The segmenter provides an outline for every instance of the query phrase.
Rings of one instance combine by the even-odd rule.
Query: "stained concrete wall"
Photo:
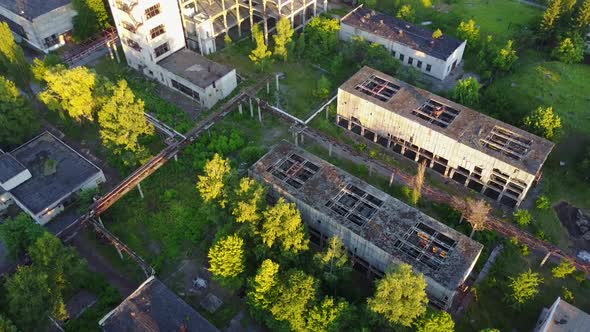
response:
[[[234,69],[215,82],[215,88],[212,84],[204,89],[179,76],[167,71],[164,73],[165,77],[165,84],[173,89],[175,89],[172,84],[171,80],[175,80],[180,83],[192,89],[199,94],[200,101],[199,102],[202,107],[209,108],[213,107],[218,101],[228,96],[237,86],[237,79],[236,70]]]

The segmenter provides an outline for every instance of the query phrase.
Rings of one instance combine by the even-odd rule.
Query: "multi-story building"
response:
[[[77,14],[72,5],[70,0],[0,0],[0,20],[7,23],[16,37],[22,39],[34,48],[46,53],[56,49],[65,44],[65,37],[70,33],[73,28],[72,18]]]
[[[424,28],[388,15],[364,8],[360,5],[341,19],[340,38],[348,41],[357,36],[361,37],[367,41],[383,45],[395,57],[404,65],[412,67],[426,74],[442,80],[446,78],[456,67],[461,62],[467,41],[462,41],[443,33],[439,38],[433,38],[433,31]]]
[[[540,177],[542,167],[555,144],[547,140],[401,81],[365,66],[340,87],[338,92],[337,125],[391,152],[399,154],[417,162],[424,162],[435,171],[493,199],[512,207],[519,205],[531,187]]]
[[[191,50],[186,49],[182,20],[178,2],[173,0],[110,0],[109,2],[126,57],[128,65],[169,87],[178,91],[192,98],[201,106],[205,108],[210,108],[218,101],[228,96],[237,85],[237,81],[235,69],[216,63]]]
[[[286,17],[291,21],[292,25],[296,30],[301,28],[311,19],[319,13],[327,11],[327,0],[270,0],[266,1],[252,0],[179,0],[184,24],[188,47],[203,54],[209,54],[216,51],[219,46],[224,44],[223,38],[228,33],[232,39],[241,38],[243,31],[249,31],[254,24],[261,23],[265,37],[268,41],[269,32],[275,31],[276,22],[282,17]],[[321,2],[321,8],[317,5]]]
[[[313,242],[323,244],[330,237],[339,236],[355,263],[381,277],[389,268],[402,263],[408,263],[418,272],[423,274],[427,283],[426,291],[431,303],[441,308],[448,309],[457,293],[471,272],[483,248],[481,244],[430,217],[321,159],[286,142],[281,142],[251,167],[250,175],[269,186],[269,195],[276,200],[280,196],[297,205],[303,220],[307,224]]]

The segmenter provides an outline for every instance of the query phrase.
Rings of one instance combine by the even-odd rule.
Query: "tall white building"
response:
[[[210,108],[218,101],[228,96],[237,85],[235,69],[210,61],[197,53],[186,49],[185,39],[181,15],[178,2],[173,0],[110,0],[109,2],[121,42],[127,59],[128,65],[169,87],[178,91],[194,99],[201,107]]]

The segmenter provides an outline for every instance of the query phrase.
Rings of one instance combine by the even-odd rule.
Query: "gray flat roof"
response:
[[[358,7],[345,16],[340,22],[354,27],[380,36],[407,46],[411,48],[425,53],[438,59],[445,60],[464,42],[458,39],[446,34],[437,39],[432,38],[433,31],[422,27],[385,14],[361,7]]]
[[[23,165],[10,154],[9,153],[5,153],[0,156],[0,182],[5,182],[9,180],[23,171],[26,170],[25,166]]]
[[[283,140],[252,166],[252,172],[269,184],[279,188],[278,192],[286,192],[323,214],[330,216],[333,220],[377,246],[399,261],[405,262],[411,265],[418,271],[450,289],[454,289],[460,285],[471,270],[482,249],[483,245],[414,208],[391,196],[312,154]],[[414,258],[409,254],[415,250],[422,251],[421,256]],[[284,166],[287,158],[295,161]],[[420,242],[422,234],[426,241]],[[298,164],[297,160],[305,160]]]
[[[546,326],[544,332],[585,332],[590,331],[590,315],[576,307],[564,301],[560,298],[558,298],[552,307],[553,311],[550,312],[550,316],[546,318],[548,321]]]
[[[402,81],[369,67],[365,66],[339,87],[340,90],[366,100],[428,128],[441,133],[463,144],[480,151],[515,167],[537,175],[555,145],[552,142],[521,129],[429,92]],[[507,154],[490,148],[484,142],[498,130],[514,136],[506,141],[522,140],[526,142],[527,148],[521,158],[514,158]],[[418,117],[414,113],[420,108],[429,103],[430,100],[440,104],[445,108],[456,110],[457,114],[447,127],[442,127]],[[399,87],[398,91],[386,101],[359,91],[357,87],[372,77],[376,77],[390,82]]]
[[[11,152],[11,154],[30,171],[32,178],[9,191],[14,197],[31,211],[36,214],[58,201],[75,190],[90,178],[102,171],[80,155],[60,140],[48,132],[45,132]],[[52,174],[45,174],[48,160],[54,160],[55,170]]]
[[[63,6],[65,6],[71,3],[71,0],[0,0],[0,6],[1,6],[18,15],[29,19],[33,19],[37,17],[50,12]]]
[[[117,307],[100,320],[99,324],[105,332],[112,332],[175,331],[182,331],[183,326],[187,332],[219,332],[219,330],[175,294],[160,281],[152,276],[146,280],[143,284]]]
[[[214,62],[195,52],[185,48],[178,51],[168,56],[159,62],[158,63],[160,66],[176,75],[183,78],[204,89],[212,84],[232,71],[233,69],[227,66]]]

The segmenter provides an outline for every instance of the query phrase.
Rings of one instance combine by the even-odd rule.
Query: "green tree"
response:
[[[64,111],[72,118],[77,121],[87,120],[93,121],[97,105],[97,99],[92,95],[97,85],[97,78],[94,72],[85,67],[79,67],[67,69],[63,66],[56,66],[46,71],[43,79],[47,84],[47,89],[39,94],[39,98],[52,110],[57,110]]]
[[[111,84],[107,88],[108,92],[106,101],[102,106],[98,114],[98,120],[100,128],[100,135],[102,140],[105,145],[111,147],[118,153],[122,153],[127,151],[136,153],[144,151],[144,148],[138,143],[138,139],[143,135],[154,135],[154,127],[146,120],[144,112],[144,103],[141,99],[137,99],[125,80],[120,80],[116,86]]]
[[[256,43],[256,48],[252,50],[251,54],[249,56],[250,60],[254,62],[257,67],[262,71],[265,70],[272,54],[268,48],[266,44],[264,35],[260,28],[260,27],[257,23],[252,29],[252,35]]]
[[[557,278],[562,279],[575,272],[576,271],[576,267],[575,266],[571,261],[567,260],[562,260],[559,265],[558,265],[552,269],[552,273],[553,277]]]
[[[339,37],[338,34],[340,27],[340,23],[338,19],[320,16],[316,16],[307,24],[305,29],[306,47],[306,54],[314,61],[322,61],[324,57],[328,57],[334,53],[338,46]]]
[[[410,4],[406,4],[401,6],[396,15],[396,17],[409,22],[414,22],[415,20],[415,12],[413,8]]]
[[[336,331],[343,330],[336,326],[338,321],[342,315],[344,315],[349,307],[349,304],[345,301],[337,301],[330,297],[326,297],[322,302],[317,304],[310,309],[307,315],[306,329],[307,331],[322,332]]]
[[[558,138],[561,127],[561,120],[559,116],[555,114],[552,107],[539,107],[524,118],[524,123],[528,128],[532,132],[545,138],[551,140]]]
[[[479,91],[481,86],[475,77],[469,77],[459,81],[455,87],[454,94],[454,98],[458,103],[473,107],[479,104]]]
[[[426,175],[426,163],[422,161],[418,166],[417,174],[413,177],[412,182],[412,188],[410,196],[410,205],[417,206],[422,194],[422,190],[424,183]]]
[[[590,24],[590,0],[585,0],[580,7],[576,16],[574,26],[577,30],[582,31],[582,32],[586,30]]]
[[[542,17],[541,23],[540,27],[542,32],[544,32],[548,36],[552,35],[561,15],[562,7],[562,0],[550,0],[547,8]]]
[[[295,48],[295,52],[298,59],[302,59],[305,57],[306,51],[306,42],[305,33],[301,32],[303,33],[300,33],[297,39]]]
[[[513,214],[516,223],[522,227],[524,227],[530,224],[531,223],[533,218],[531,214],[528,210],[524,209],[517,209]]]
[[[18,332],[18,330],[17,328],[10,319],[7,318],[0,314],[0,332]]]
[[[316,261],[322,272],[324,280],[332,287],[336,285],[338,281],[349,277],[352,270],[347,251],[341,239],[337,236],[334,236],[329,240],[327,248],[322,252],[318,252],[314,257],[315,262]]]
[[[479,41],[480,35],[480,29],[476,25],[475,21],[471,18],[468,22],[461,21],[457,29],[457,37],[463,40],[467,40],[467,43],[473,47]]]
[[[237,198],[238,200],[235,207],[232,212],[238,223],[250,223],[257,231],[259,222],[262,220],[262,215],[261,210],[263,206],[266,193],[265,188],[260,183],[253,179],[245,177],[240,180],[239,187],[236,191]]]
[[[275,297],[277,285],[279,281],[279,265],[271,260],[266,258],[262,263],[256,274],[251,284],[251,289],[248,293],[248,299],[253,305],[259,309],[268,309],[273,303]]]
[[[517,307],[521,306],[533,298],[537,295],[539,291],[539,287],[543,282],[543,280],[538,273],[532,272],[530,268],[529,270],[519,274],[516,278],[510,277],[510,281],[509,286],[511,292],[508,296],[508,301],[512,304]]]
[[[442,37],[443,37],[443,33],[441,29],[436,29],[432,34],[432,38],[434,39],[438,39]]]
[[[504,48],[500,49],[497,54],[493,62],[494,65],[498,70],[508,72],[511,68],[514,63],[518,58],[516,51],[513,47],[513,40],[508,40]]]
[[[381,315],[391,324],[399,324],[405,326],[409,326],[419,317],[425,313],[428,301],[425,290],[426,286],[426,282],[422,274],[415,274],[409,264],[401,263],[393,272],[387,272],[384,277],[376,282],[376,291],[373,297],[368,299],[368,306],[371,311]]]
[[[14,37],[7,23],[5,22],[0,22],[0,63],[7,74],[21,89],[31,92],[29,84],[32,77],[30,66],[27,62],[22,48],[15,42]]]
[[[537,209],[542,210],[546,210],[550,208],[551,207],[551,203],[548,197],[544,195],[542,195],[535,201],[535,205]]]
[[[455,323],[452,318],[450,314],[444,311],[428,310],[426,314],[418,319],[416,323],[416,332],[453,332],[455,327]]]
[[[54,303],[58,294],[53,294],[48,283],[48,277],[45,273],[37,271],[31,266],[20,266],[14,275],[10,277],[6,280],[6,297],[8,305],[8,310],[14,319],[16,324],[25,331],[35,331],[43,327],[47,320],[47,315],[53,313]]]
[[[229,162],[229,159],[225,159],[216,153],[211,160],[207,161],[204,171],[205,175],[198,176],[197,188],[199,191],[201,196],[206,203],[217,199],[223,209],[227,203],[226,184],[230,175],[231,169]]]
[[[232,46],[233,42],[233,41],[229,35],[230,34],[225,34],[224,39],[224,43],[226,48],[230,48]]]
[[[290,20],[286,17],[282,17],[278,22],[276,28],[277,33],[273,37],[275,43],[274,50],[274,55],[280,58],[286,63],[288,56],[288,46],[292,41],[292,37],[294,33],[294,29],[292,28]]]
[[[18,257],[32,244],[40,237],[44,234],[45,230],[43,227],[35,223],[31,217],[24,213],[22,213],[13,218],[8,218],[4,223],[0,224],[0,235],[7,249],[9,255],[14,259]]]
[[[562,39],[552,52],[552,56],[558,60],[564,63],[569,64],[581,62],[584,58],[584,54],[586,46],[585,42],[582,38],[578,36],[568,37]]]
[[[325,76],[323,74],[319,80],[318,80],[316,88],[313,92],[313,95],[317,98],[321,100],[324,100],[328,98],[330,94],[331,90],[331,83],[329,79]]]
[[[315,299],[317,284],[313,277],[299,270],[295,270],[289,273],[285,281],[279,285],[278,295],[270,310],[274,318],[279,321],[287,321],[293,331],[306,331],[306,314]]]
[[[74,28],[73,34],[75,39],[79,41],[82,41],[96,35],[101,31],[109,27],[110,27],[110,17],[103,0],[73,0],[72,4],[77,13],[73,20]]]
[[[264,243],[270,248],[276,243],[280,243],[281,249],[286,252],[295,253],[308,249],[309,240],[306,236],[300,213],[297,209],[294,203],[288,203],[281,197],[275,205],[263,212],[264,218],[261,235]]]
[[[39,124],[36,116],[24,97],[20,93],[18,89],[14,83],[1,76],[0,77],[0,145],[16,145],[21,143],[33,133],[37,131]]]
[[[208,256],[210,260],[210,270],[214,275],[227,278],[236,277],[244,271],[245,266],[244,247],[244,243],[243,239],[236,235],[230,235],[220,240],[212,246],[209,250]]]

